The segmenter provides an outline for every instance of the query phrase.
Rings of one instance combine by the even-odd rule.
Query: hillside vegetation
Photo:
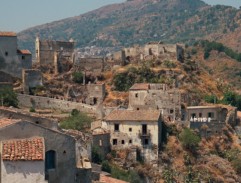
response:
[[[73,38],[76,42],[78,47],[93,45],[105,47],[106,46],[112,46],[116,47],[127,46],[135,44],[143,44],[149,41],[157,40],[161,40],[165,42],[193,42],[194,40],[206,37],[212,40],[221,41],[225,40],[225,44],[238,49],[237,44],[241,39],[240,23],[241,11],[231,7],[225,6],[210,6],[199,0],[174,0],[170,1],[164,0],[135,0],[117,4],[109,5],[82,15],[34,27],[23,31],[18,34],[19,42],[22,47],[30,49],[34,54],[34,40],[38,34],[42,39],[67,40]]]

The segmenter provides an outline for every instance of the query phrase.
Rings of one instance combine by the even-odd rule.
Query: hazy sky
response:
[[[57,20],[74,16],[77,16],[81,14],[100,7],[108,4],[115,3],[120,3],[126,1],[124,0],[65,0],[1,0],[0,19],[0,31],[13,31],[17,32],[36,25],[47,23]],[[231,5],[237,7],[241,6],[241,0],[203,0],[210,4],[222,4]]]

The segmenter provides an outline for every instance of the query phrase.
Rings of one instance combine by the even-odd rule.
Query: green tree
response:
[[[200,137],[191,130],[187,128],[185,128],[180,134],[179,136],[182,144],[184,147],[192,151],[194,150],[194,151],[196,150],[201,139]]]
[[[74,72],[73,74],[72,72],[73,81],[76,83],[81,83],[79,84],[83,83],[83,73],[81,72]]]
[[[111,173],[111,167],[108,161],[106,160],[102,162],[102,171],[104,171],[110,173]]]
[[[90,117],[86,114],[82,112],[78,112],[80,111],[74,109],[73,111],[72,109],[71,115],[66,119],[60,122],[60,127],[64,129],[72,129],[82,131],[80,130],[85,130],[89,129],[92,121],[93,121],[91,117]]]
[[[5,88],[1,88],[0,91],[0,97],[1,105],[7,106],[7,107],[11,106],[16,107],[18,106],[18,102],[17,95],[12,89],[11,87],[3,87]]]

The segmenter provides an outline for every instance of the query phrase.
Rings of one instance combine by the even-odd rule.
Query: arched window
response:
[[[46,171],[50,169],[55,169],[56,167],[56,152],[52,150],[48,151],[45,153],[45,169]]]

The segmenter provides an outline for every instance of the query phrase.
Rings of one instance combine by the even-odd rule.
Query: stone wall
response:
[[[28,121],[33,123],[38,124],[45,127],[50,129],[57,130],[58,128],[58,123],[57,121],[46,118],[40,117],[42,116],[33,115],[29,113],[24,112],[18,109],[14,109],[10,108],[0,107],[0,116],[7,117],[5,118],[12,119],[19,119]]]
[[[35,108],[42,109],[54,109],[70,112],[73,110],[71,109],[77,109],[77,110],[89,113],[95,114],[96,112],[96,107],[88,105],[81,103],[74,102],[63,100],[56,99],[52,98],[36,96],[19,94],[18,95],[19,104],[20,106],[29,107],[29,108],[35,106]]]
[[[38,38],[36,38],[35,49],[36,47],[36,58],[37,62],[41,65],[47,65],[49,64],[53,66],[56,66],[55,61],[57,58],[59,62],[62,62],[62,60],[68,60],[73,61],[73,57],[74,47],[75,43],[71,41],[61,41],[45,40],[41,40]],[[56,58],[56,53],[59,56],[57,57]]]
[[[74,66],[77,70],[82,71],[86,71],[91,72],[89,71],[96,73],[101,73],[104,69],[105,65],[104,62],[105,64],[104,58],[101,58],[97,57],[95,58],[77,58],[74,63]]]
[[[222,133],[222,129],[225,127],[226,123],[207,122],[190,122],[190,128],[196,130],[198,130],[199,134],[203,137],[208,137],[212,135],[221,135]]]
[[[56,152],[56,168],[49,171],[49,178],[48,183],[75,183],[76,174],[77,170],[76,166],[75,147],[75,139],[69,136],[56,131],[45,128],[35,124],[24,121],[5,127],[0,129],[0,140],[3,141],[3,140],[18,139],[37,137],[43,137],[45,146],[45,152],[52,150]]]
[[[40,70],[36,69],[24,69],[22,72],[23,88],[24,93],[29,94],[29,89],[32,88],[39,86],[42,86],[43,85],[42,78],[42,74]]]

